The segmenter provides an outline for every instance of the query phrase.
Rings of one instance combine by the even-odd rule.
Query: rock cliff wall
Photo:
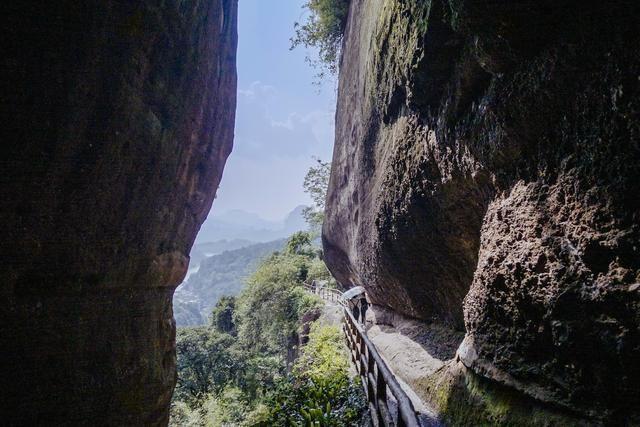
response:
[[[3,130],[0,217],[4,228],[0,252],[0,382],[0,398],[3,423],[11,425],[161,425],[167,423],[169,403],[175,380],[175,330],[171,302],[174,287],[180,283],[186,271],[190,247],[211,206],[233,138],[236,88],[236,0],[142,1],[93,1],[14,2],[2,16],[4,38],[10,47],[3,56],[1,68]]]
[[[589,420],[622,421],[640,402],[640,209],[640,74],[638,2],[620,0],[615,2],[434,0],[352,0],[340,69],[335,146],[323,238],[328,267],[344,285],[365,285],[373,302],[414,318],[442,322],[467,332],[459,353],[461,362],[475,374],[519,390],[536,399],[573,411]]]

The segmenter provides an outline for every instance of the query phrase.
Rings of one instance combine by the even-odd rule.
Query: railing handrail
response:
[[[318,295],[322,298],[324,298],[324,294],[330,294],[333,298],[328,298],[333,302],[337,302],[341,305],[345,305],[342,296],[343,293],[337,289],[320,286],[313,287],[312,285],[303,282],[303,287],[310,291],[310,292]]]
[[[303,286],[309,291],[331,301],[337,301],[343,307],[344,319],[345,324],[343,330],[350,349],[352,361],[356,364],[356,368],[363,381],[372,412],[387,426],[393,426],[388,409],[388,402],[386,396],[386,388],[388,387],[396,401],[398,406],[397,411],[396,426],[421,427],[413,404],[377,350],[374,343],[368,337],[366,331],[360,322],[355,319],[339,290],[320,286],[314,287],[304,282]],[[367,350],[366,355],[361,345],[358,349],[358,339],[363,343]],[[377,371],[377,375],[373,376],[374,367]],[[353,329],[358,336],[353,336]],[[384,408],[379,407],[382,402]],[[374,425],[378,425],[378,420]]]
[[[373,342],[368,337],[365,330],[346,307],[344,307],[345,316],[347,316],[357,331],[360,337],[364,342],[370,355],[374,360],[378,370],[396,400],[398,404],[398,411],[404,423],[408,427],[419,427],[420,425],[413,404],[396,379],[395,376],[388,367],[378,352]]]

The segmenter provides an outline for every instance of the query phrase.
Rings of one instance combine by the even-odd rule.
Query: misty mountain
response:
[[[196,240],[197,244],[215,241],[240,239],[258,242],[267,242],[287,237],[296,231],[308,229],[302,214],[304,206],[300,205],[293,210],[281,221],[268,221],[257,214],[239,210],[235,210],[219,213],[214,211],[202,226]]]
[[[249,212],[239,209],[235,209],[227,211],[219,213],[213,210],[212,217],[213,219],[225,224],[243,226],[258,229],[277,229],[281,227],[281,222],[266,220],[255,213]]]
[[[211,256],[217,255],[225,251],[238,249],[252,245],[258,242],[245,239],[234,239],[228,240],[224,239],[222,240],[214,241],[212,242],[198,243],[193,246],[190,253],[190,268],[199,266],[200,262],[204,259]]]
[[[297,231],[308,230],[309,226],[305,219],[303,215],[304,209],[307,208],[303,205],[299,205],[292,211],[288,214],[284,221],[283,227],[287,232],[286,237],[293,233]]]

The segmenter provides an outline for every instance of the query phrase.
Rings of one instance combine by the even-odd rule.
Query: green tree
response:
[[[330,163],[321,161],[321,159],[315,158],[316,164],[315,166],[310,167],[304,179],[303,186],[304,190],[312,198],[314,206],[308,207],[302,212],[311,229],[315,232],[319,231],[324,220],[324,216],[326,197],[329,183],[331,167]]]
[[[286,245],[286,249],[289,254],[294,255],[302,255],[307,257],[311,259],[315,257],[316,252],[312,245],[312,238],[311,233],[307,232],[300,231],[293,234],[288,240]]]
[[[236,326],[233,317],[235,311],[236,299],[234,296],[222,296],[212,311],[210,321],[212,327],[221,332],[231,334],[229,335],[236,336]]]
[[[238,336],[245,347],[259,353],[277,354],[286,359],[290,347],[296,343],[296,335],[299,325],[299,320],[305,313],[318,305],[317,300],[305,292],[300,285],[307,277],[310,261],[309,256],[287,253],[273,255],[262,263],[256,272],[248,280],[246,289],[239,295],[236,316],[238,320]]]
[[[343,37],[348,15],[350,0],[308,0],[302,7],[308,10],[306,21],[301,24],[297,21],[294,25],[295,34],[291,41],[291,49],[301,46],[312,48],[317,51],[317,59],[307,55],[306,61],[319,71],[316,77],[320,80],[325,77],[326,73],[336,74],[337,72]]]
[[[224,388],[227,383],[234,379],[238,368],[237,359],[232,350],[235,341],[233,336],[205,327],[178,328],[176,339],[177,367],[178,377],[175,395],[179,400],[192,401],[200,399],[211,393],[218,392]]]

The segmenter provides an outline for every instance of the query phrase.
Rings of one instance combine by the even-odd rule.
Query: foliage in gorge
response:
[[[178,380],[172,406],[171,426],[230,426],[277,425],[282,420],[322,420],[323,425],[349,425],[361,415],[359,388],[348,378],[346,356],[338,328],[312,328],[307,346],[300,350],[300,332],[303,325],[318,317],[322,301],[305,291],[301,284],[313,280],[329,281],[330,276],[308,232],[299,232],[291,236],[283,250],[267,257],[247,281],[247,285],[238,297],[222,297],[212,312],[209,325],[201,327],[178,328],[177,335]]]

